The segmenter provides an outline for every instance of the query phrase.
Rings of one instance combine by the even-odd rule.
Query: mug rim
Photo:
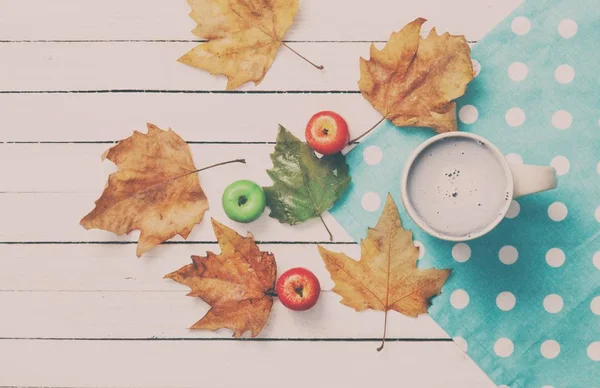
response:
[[[404,206],[412,220],[422,229],[431,236],[447,241],[460,242],[473,240],[486,234],[496,227],[504,218],[509,208],[514,197],[514,186],[513,175],[508,162],[503,154],[494,144],[484,137],[467,132],[460,132],[456,131],[439,134],[430,138],[421,144],[411,153],[404,166],[404,170],[402,175],[401,190],[402,201]],[[408,178],[411,169],[417,157],[430,145],[441,140],[449,137],[468,138],[480,141],[486,144],[495,156],[502,166],[507,180],[509,199],[503,207],[497,218],[492,221],[485,227],[475,232],[474,231],[464,236],[453,236],[442,233],[431,228],[417,213],[409,199],[407,188]]]

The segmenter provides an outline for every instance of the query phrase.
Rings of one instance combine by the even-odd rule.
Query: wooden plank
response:
[[[144,91],[148,90],[177,91],[223,91],[227,80],[221,76],[213,76],[206,72],[178,62],[177,59],[196,44],[188,42],[125,42],[119,43],[103,42],[51,43],[22,43],[0,44],[0,84],[3,91],[98,91],[123,90]],[[263,82],[255,87],[252,83],[244,85],[240,91],[358,91],[359,56],[368,57],[370,43],[304,43],[294,43],[294,48],[313,60],[325,66],[325,70],[317,70],[300,59],[289,50],[281,50]]]
[[[278,122],[303,139],[304,129],[310,117],[320,110],[333,110],[340,113],[348,122],[352,135],[357,136],[369,128],[380,119],[380,115],[360,94],[213,94],[107,93],[103,94],[0,94],[0,110],[5,129],[0,130],[0,143],[6,141],[115,141],[129,136],[134,129],[145,130],[145,122],[152,122],[164,128],[171,127],[187,141],[274,142]]]
[[[25,2],[21,0],[1,0],[0,5],[0,40],[125,40],[140,39],[145,40],[196,39],[191,33],[194,23],[188,16],[189,8],[186,1],[160,0],[151,1],[137,0],[107,0],[100,2],[89,0],[30,0]],[[442,30],[465,34],[471,39],[479,39],[519,4],[522,0],[455,0],[451,2],[439,0],[404,1],[370,0],[367,8],[363,2],[339,0],[302,0],[295,24],[285,38],[289,40],[386,40],[390,33],[417,17],[425,17]]]
[[[205,251],[220,252],[218,245],[213,243],[178,245],[172,244],[159,246],[140,259],[135,257],[135,245],[103,245],[99,244],[89,245],[0,245],[0,291],[111,291],[176,291],[182,289],[176,282],[162,280],[163,276],[191,262],[190,255],[205,255]],[[331,290],[333,284],[320,256],[316,244],[258,244],[261,250],[271,252],[275,255],[279,274],[293,267],[302,266],[312,271],[319,279],[323,290]],[[326,243],[325,248],[339,252],[343,252],[352,257],[361,257],[359,244],[338,245]],[[58,276],[49,276],[54,273]]]
[[[0,323],[0,337],[5,338],[202,338],[229,338],[233,333],[229,330],[208,331],[187,329],[208,311],[209,306],[199,299],[186,296],[190,289],[159,277],[154,281],[169,283],[171,291],[122,292],[118,291],[32,292],[0,292],[0,308],[4,315]],[[276,300],[266,326],[260,334],[260,338],[380,338],[382,333],[384,313],[371,310],[358,313],[352,309],[339,303],[341,297],[331,292],[323,292],[316,306],[305,312],[293,312]],[[427,314],[415,319],[391,311],[388,316],[388,337],[393,338],[449,338]]]
[[[134,245],[105,245],[101,244],[85,245],[46,244],[24,245],[0,245],[0,291],[113,291],[172,291],[182,289],[174,282],[162,280],[164,275],[190,263],[190,255],[205,255],[205,251],[220,252],[218,245],[213,243],[179,245],[169,244],[160,246],[151,251],[141,259],[136,259]],[[259,244],[259,249],[274,253],[277,264],[277,273],[281,274],[291,268],[301,266],[315,273],[320,282],[322,290],[331,290],[333,284],[318,252],[316,244],[267,244]],[[360,258],[360,246],[356,244],[322,244],[325,248],[337,252],[342,252],[356,259]],[[62,276],[48,276],[54,272]]]
[[[100,156],[110,144],[2,144],[0,154],[0,193],[0,208],[3,216],[0,220],[0,241],[130,241],[137,238],[137,231],[129,236],[118,237],[110,233],[97,230],[87,231],[78,224],[80,219],[92,209],[94,202],[102,192],[109,173],[116,169],[109,161],[101,162]],[[262,185],[271,185],[270,180],[265,171],[272,165],[269,157],[274,145],[223,145],[191,144],[191,148],[198,167],[232,159],[245,158],[248,164],[230,165],[202,172],[199,178],[212,207],[206,214],[204,222],[194,228],[189,241],[214,241],[212,229],[207,221],[211,217],[223,221],[228,220],[220,203],[221,194],[228,184],[239,179],[251,179]],[[228,222],[241,232],[251,230],[259,241],[327,241],[326,233],[318,218],[297,226],[282,225],[276,220],[268,217],[269,209],[257,222],[247,225]],[[326,221],[337,241],[353,241],[331,216],[326,215]],[[181,237],[174,240],[182,241]]]
[[[3,367],[0,373],[0,385],[17,386],[172,387],[232,387],[269,388],[273,387],[302,388],[309,386],[335,388],[384,386],[442,388],[452,387],[471,388],[494,388],[495,386],[454,343],[388,343],[383,352],[375,352],[376,343],[305,342],[295,343],[172,341],[137,342],[127,341],[31,341],[5,340],[0,343],[0,363]]]
[[[15,91],[96,90],[130,89],[137,90],[225,90],[225,77],[211,75],[207,72],[176,62],[178,58],[197,44],[188,42],[179,43],[133,42],[114,43],[110,42],[97,43],[17,43],[0,45],[0,84],[3,90]],[[248,83],[240,90],[276,90],[280,91],[301,90],[357,90],[359,56],[368,54],[369,43],[295,43],[294,48],[326,67],[323,71],[317,70],[300,59],[288,50],[281,50],[268,75],[258,87]]]
[[[100,196],[105,186],[109,173],[116,171],[116,166],[108,160],[101,161],[101,155],[113,144],[0,144],[0,192],[7,193],[29,192],[36,193],[88,193]],[[263,186],[268,186],[273,183],[265,171],[273,166],[270,155],[274,150],[275,144],[189,144],[197,169],[216,163],[244,158],[247,164],[236,163],[200,172],[200,180],[209,199],[216,201],[221,195],[226,186],[238,179],[251,179]],[[276,126],[268,131],[274,141],[278,130]],[[132,132],[128,132],[126,136],[130,136]],[[144,127],[143,132],[148,132]]]
[[[24,193],[0,194],[0,242],[109,242],[137,241],[140,232],[134,231],[129,235],[117,236],[112,233],[99,230],[86,230],[78,224],[80,219],[92,209],[94,200],[101,194],[97,192],[80,194],[74,193],[55,193],[33,194]],[[319,219],[310,220],[302,224],[294,226],[280,224],[277,220],[268,217],[268,211],[258,220],[250,224],[239,224],[227,219],[220,204],[220,192],[218,194],[208,192],[212,209],[206,212],[202,223],[195,226],[187,241],[194,242],[216,241],[209,220],[213,217],[240,232],[251,231],[258,241],[295,242],[321,242],[328,241],[328,236]],[[350,242],[354,241],[328,213],[324,213],[323,217],[333,235],[336,242]],[[177,235],[170,241],[179,242],[186,241]]]

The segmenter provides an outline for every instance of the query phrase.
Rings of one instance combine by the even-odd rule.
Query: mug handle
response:
[[[509,166],[513,176],[514,188],[514,193],[513,197],[515,198],[530,194],[557,188],[557,181],[556,172],[554,167],[519,164],[508,162]]]

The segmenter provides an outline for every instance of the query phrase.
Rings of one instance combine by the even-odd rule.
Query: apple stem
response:
[[[332,241],[333,241],[333,236],[330,230],[324,220],[322,216],[320,214],[319,217],[325,228],[329,235],[329,240]]]
[[[350,145],[355,144],[362,138],[368,134],[372,131],[387,118],[385,116],[380,120],[373,126],[367,131],[363,133],[363,134],[352,140],[348,143]]]
[[[284,46],[311,65],[317,69],[322,70],[325,68],[321,65],[317,65],[309,60],[305,57],[293,49],[288,45],[284,42],[281,42],[283,46]]]
[[[243,159],[235,159],[237,160],[232,160],[224,162],[222,162],[198,169],[190,173],[195,173],[203,171],[216,167],[229,164],[236,163],[241,163],[245,164],[247,160]]]
[[[381,344],[377,349],[378,352],[380,352],[384,347],[386,335],[387,324],[387,320],[388,310],[385,310],[384,327],[382,340]]]

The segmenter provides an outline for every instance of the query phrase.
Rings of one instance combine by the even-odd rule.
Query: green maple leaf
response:
[[[273,168],[267,171],[273,182],[272,186],[264,188],[267,204],[271,210],[270,216],[286,224],[294,225],[316,217],[321,218],[321,214],[332,207],[343,193],[350,182],[349,168],[345,161],[345,156],[339,153],[318,158],[308,144],[299,140],[290,132],[280,125],[275,148],[275,152],[271,154]]]

